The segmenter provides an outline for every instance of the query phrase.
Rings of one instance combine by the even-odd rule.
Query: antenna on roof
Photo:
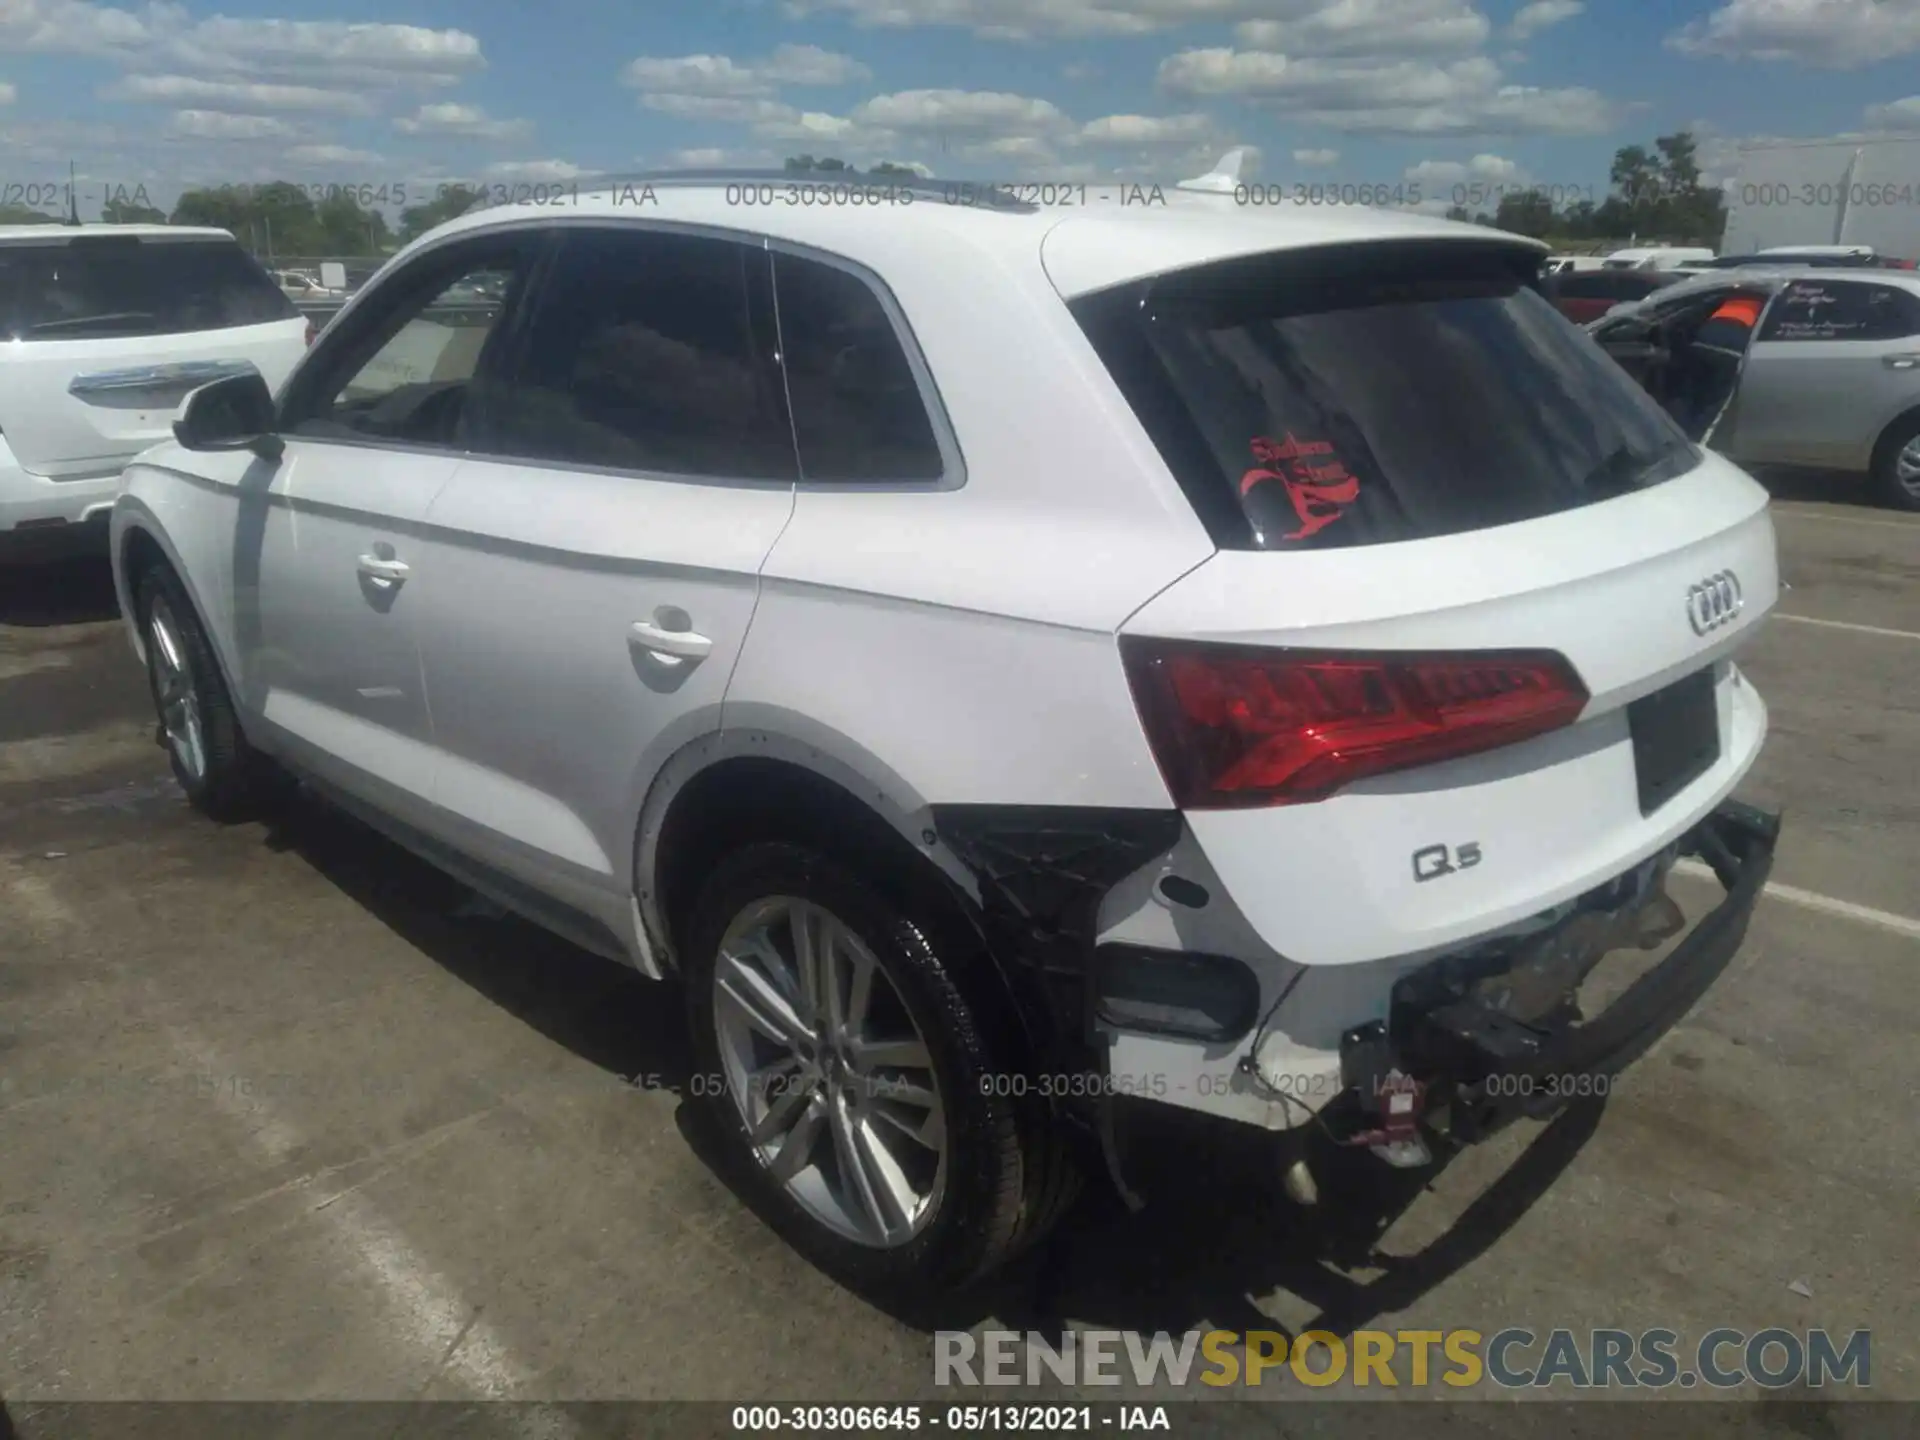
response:
[[[67,189],[69,202],[68,215],[64,223],[69,226],[80,226],[82,222],[78,213],[75,167],[74,162],[70,159],[69,165],[70,177]]]
[[[1218,194],[1231,194],[1250,180],[1257,166],[1257,151],[1243,146],[1227,151],[1206,174],[1178,183],[1175,188],[1183,191]]]

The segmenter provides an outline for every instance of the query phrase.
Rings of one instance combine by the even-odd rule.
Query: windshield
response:
[[[1234,549],[1322,549],[1418,539],[1508,524],[1596,503],[1683,473],[1699,460],[1683,432],[1604,351],[1542,298],[1525,272],[1532,258],[1499,252],[1474,257],[1426,244],[1396,252],[1384,245],[1328,263],[1286,254],[1232,262],[1076,302],[1074,311],[1219,543]]]
[[[0,246],[0,337],[23,340],[62,340],[187,333],[296,319],[299,313],[266,272],[233,241],[98,235]]]

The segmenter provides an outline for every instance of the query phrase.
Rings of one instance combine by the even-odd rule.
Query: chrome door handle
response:
[[[396,559],[387,559],[374,555],[362,555],[358,562],[359,573],[377,585],[384,587],[396,587],[408,577],[410,570],[405,563]]]
[[[629,635],[630,643],[645,649],[661,660],[675,664],[682,660],[697,660],[706,658],[711,652],[713,643],[709,637],[687,630],[669,630],[645,621],[637,621],[631,625]]]
[[[1908,354],[1884,356],[1881,363],[1887,368],[1895,370],[1911,370],[1920,367],[1920,355]]]

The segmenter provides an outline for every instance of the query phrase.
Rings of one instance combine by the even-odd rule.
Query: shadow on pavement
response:
[[[268,845],[297,852],[327,879],[448,972],[576,1055],[617,1076],[647,1075],[681,1094],[690,1068],[677,993],[626,966],[595,956],[535,925],[487,906],[463,885],[326,803],[303,796],[289,804],[268,830]]]
[[[1254,1298],[1285,1289],[1316,1310],[1309,1328],[1346,1334],[1402,1309],[1485,1254],[1556,1181],[1596,1130],[1600,1105],[1568,1109],[1538,1133],[1529,1148],[1438,1240],[1412,1256],[1382,1256],[1379,1239],[1428,1188],[1438,1170],[1396,1171],[1369,1156],[1320,1144],[1311,1154],[1322,1197],[1312,1209],[1295,1206],[1281,1193],[1279,1160],[1267,1138],[1242,1127],[1148,1116],[1130,1132],[1127,1179],[1149,1199],[1139,1215],[1128,1212],[1102,1178],[1094,1176],[1049,1243],[977,1290],[958,1297],[909,1302],[878,1294],[863,1297],[909,1327],[924,1330],[969,1328],[991,1315],[998,1325],[1056,1333],[1066,1321],[1099,1328],[1178,1332],[1207,1326],[1240,1331],[1284,1329],[1258,1309]],[[677,1119],[690,1148],[747,1208],[772,1222],[713,1141],[699,1104],[687,1103],[690,1063],[678,990],[586,952],[520,919],[477,911],[465,887],[323,803],[302,798],[273,825],[268,844],[296,851],[322,874],[446,970],[581,1058],[615,1075],[656,1074],[682,1097]]]
[[[97,547],[64,548],[24,542],[18,537],[0,535],[0,626],[51,627],[110,621],[120,614],[103,540]]]

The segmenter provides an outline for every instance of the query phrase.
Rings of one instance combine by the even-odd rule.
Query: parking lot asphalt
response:
[[[933,1399],[930,1328],[1502,1329],[1871,1329],[1874,1397],[1920,1400],[1920,1084],[1920,520],[1799,495],[1776,507],[1788,593],[1745,665],[1771,707],[1773,735],[1744,796],[1788,811],[1774,881],[1739,958],[1701,1005],[1599,1105],[1585,1105],[1464,1154],[1424,1187],[1383,1185],[1315,1215],[1197,1164],[1139,1216],[1095,1195],[1069,1218],[1052,1249],[979,1298],[902,1316],[840,1290],[788,1251],[703,1160],[672,993],[469,901],[459,887],[350,821],[304,803],[270,826],[218,827],[191,814],[169,778],[101,560],[0,568],[0,1393],[14,1408],[60,1400],[522,1398],[867,1401]],[[1847,1436],[1849,1403],[1832,1391],[1796,1394],[1819,1407],[1794,1432]],[[1682,880],[1682,905],[1710,892]]]

